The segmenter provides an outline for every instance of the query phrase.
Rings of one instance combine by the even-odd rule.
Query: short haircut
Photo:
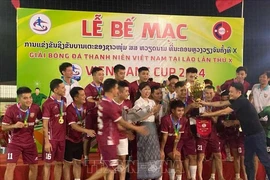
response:
[[[209,86],[205,86],[205,89],[211,89],[215,90],[215,87],[211,85],[207,85]]]
[[[65,68],[72,67],[72,64],[68,62],[65,62],[63,63],[59,66],[59,70],[62,75],[63,75],[62,72],[63,71],[64,71],[67,69]]]
[[[213,82],[209,79],[205,79],[204,82],[204,84],[211,84],[209,85],[213,86]]]
[[[93,77],[98,71],[103,71],[103,69],[99,67],[93,67],[91,73]]]
[[[228,96],[229,95],[229,91],[227,90],[221,92],[221,96]]]
[[[139,84],[138,90],[135,97],[135,100],[139,99],[141,95],[140,90],[141,90],[148,86],[150,88],[151,88],[150,84],[147,82],[143,82]]]
[[[122,88],[129,87],[129,84],[125,81],[119,81],[118,84],[118,88]]]
[[[234,82],[231,84],[231,87],[234,87],[236,90],[241,91],[241,94],[244,94],[244,87],[242,83],[238,83]]]
[[[36,87],[35,90],[38,90],[36,89],[40,90],[40,88]]]
[[[149,69],[148,68],[143,66],[144,67],[140,67],[138,70],[138,73],[141,73],[143,71],[149,71]]]
[[[114,73],[120,72],[118,71],[120,70],[125,70],[126,69],[125,66],[121,65],[122,64],[118,64],[114,66]]]
[[[154,93],[156,89],[157,90],[161,88],[162,87],[155,85],[151,87],[151,93]]]
[[[190,67],[186,69],[186,74],[189,73],[198,73],[198,72],[197,68],[193,67]]]
[[[110,78],[109,78],[105,80],[103,84],[103,88],[104,92],[108,92],[116,86],[117,82],[117,80]]]
[[[183,87],[187,84],[186,83],[185,81],[180,81],[175,84],[175,88],[182,87]]]
[[[266,71],[266,72],[261,73],[260,76],[262,75],[266,75],[268,79],[269,77],[270,79],[270,71]]]
[[[240,73],[238,72],[243,71],[247,74],[248,72],[247,68],[246,68],[242,66],[241,66],[236,69],[236,73]]]
[[[173,100],[172,102],[171,100],[169,107],[170,105],[170,110],[178,108],[185,108],[185,104],[180,100]]]
[[[17,96],[19,96],[25,93],[31,93],[32,92],[30,88],[28,87],[20,87],[18,88],[16,94],[17,92]]]
[[[173,79],[175,79],[179,80],[179,77],[175,75],[170,75],[168,78],[169,81]]]
[[[73,87],[70,91],[70,96],[72,97],[73,101],[74,99],[79,93],[79,91],[84,90],[83,88],[79,87]]]
[[[50,83],[50,89],[53,93],[54,91],[54,89],[58,87],[61,83],[62,83],[64,82],[60,79],[53,79]]]

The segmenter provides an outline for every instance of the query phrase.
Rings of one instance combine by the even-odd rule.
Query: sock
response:
[[[170,180],[174,180],[175,178],[175,169],[168,169],[168,172]]]
[[[214,179],[215,179],[215,174],[211,173],[211,178]]]
[[[235,176],[236,179],[239,179],[240,177],[240,173],[236,173]]]
[[[88,156],[86,155],[85,154],[84,159],[88,159]]]
[[[182,180],[182,175],[176,175],[176,180]]]
[[[189,166],[189,168],[192,180],[196,180],[196,176],[197,166],[193,165],[194,166]]]

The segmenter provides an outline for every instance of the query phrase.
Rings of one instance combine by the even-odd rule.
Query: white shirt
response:
[[[80,87],[79,83],[77,83],[79,82],[73,79],[71,79],[71,84],[68,84],[62,77],[63,82],[65,86],[66,91],[65,93],[65,97],[67,101],[67,106],[71,104],[73,101],[71,95],[70,97],[70,92],[73,87]]]
[[[261,89],[260,84],[255,84],[252,89],[251,95],[252,93],[253,97],[253,104],[255,108],[258,113],[262,111],[266,106],[270,106],[270,87],[269,85],[267,86],[263,89]],[[267,117],[266,117],[259,119],[262,121],[266,121],[268,120]]]
[[[143,99],[141,96],[139,99],[135,101],[134,105],[138,107],[148,106],[147,105],[150,107],[151,110],[155,105],[155,102],[153,100],[149,99],[148,100],[148,101]],[[147,118],[148,119],[143,120],[143,122],[155,122],[155,117],[156,116],[152,115]]]

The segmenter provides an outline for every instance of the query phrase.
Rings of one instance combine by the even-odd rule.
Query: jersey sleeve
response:
[[[67,116],[67,121],[68,125],[70,125],[77,122],[77,118],[75,113],[74,115],[74,111],[73,113],[70,109],[68,111],[67,109],[67,114],[66,118]]]
[[[168,122],[167,124],[166,116],[162,118],[161,121],[161,132],[164,133],[169,133]]]
[[[121,114],[119,114],[117,107],[117,105],[113,105],[113,103],[111,107],[107,106],[105,107],[108,107],[104,110],[111,113],[109,114],[111,119],[115,122],[119,121],[122,117]]]
[[[8,125],[13,123],[13,115],[11,109],[12,108],[8,108],[5,113],[4,118],[3,117],[2,123]]]
[[[42,119],[49,120],[51,116],[50,108],[49,107],[47,103],[44,103],[42,107]]]

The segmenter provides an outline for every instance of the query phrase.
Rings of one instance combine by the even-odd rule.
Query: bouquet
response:
[[[135,122],[142,121],[151,111],[150,107],[149,105],[141,107],[139,107],[135,105],[134,107],[130,109],[125,109],[125,107],[122,111],[122,115],[123,119],[128,121]]]

